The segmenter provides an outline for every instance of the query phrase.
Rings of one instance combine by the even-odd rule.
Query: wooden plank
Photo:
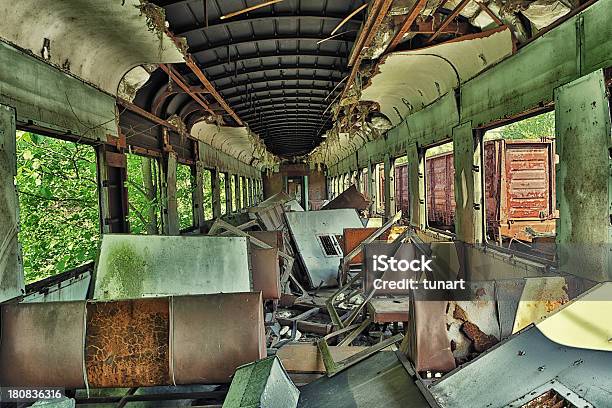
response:
[[[287,344],[278,351],[277,355],[280,359],[285,369],[290,373],[318,373],[322,374],[326,372],[324,364],[317,346],[313,344]],[[352,356],[357,353],[362,351],[368,347],[356,346],[329,346],[330,351],[335,361],[341,361]]]

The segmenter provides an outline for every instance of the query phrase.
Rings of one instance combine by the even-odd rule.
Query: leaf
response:
[[[22,155],[25,160],[32,160],[33,158],[33,154],[31,150],[25,150]]]

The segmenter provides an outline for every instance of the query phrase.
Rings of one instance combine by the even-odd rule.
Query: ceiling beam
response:
[[[329,71],[340,72],[344,74],[349,71],[343,66],[330,66],[318,64],[303,64],[283,65],[275,64],[277,65],[261,66],[239,70],[237,71],[226,71],[226,73],[210,77],[210,80],[214,82],[220,80],[228,78],[234,78],[250,74],[254,74],[263,72],[280,71],[314,70],[323,71]]]
[[[276,97],[271,97],[259,98],[253,101],[252,103],[248,102],[244,102],[233,104],[234,108],[238,111],[247,110],[254,110],[258,107],[264,106],[272,101],[272,104],[282,103],[290,106],[297,103],[321,106],[326,106],[329,104],[325,103],[323,96],[318,98],[314,97],[307,98],[292,96],[282,96],[280,95]]]
[[[190,86],[186,84],[184,80],[180,74],[173,69],[170,65],[160,64],[159,67],[181,88],[194,100],[208,112],[212,114],[215,114],[205,101],[198,95],[190,91]]]
[[[205,44],[194,47],[190,47],[189,52],[194,56],[202,52],[213,51],[231,46],[238,46],[246,44],[252,44],[257,42],[272,41],[277,41],[281,43],[289,41],[311,41],[316,42],[324,39],[325,38],[318,35],[299,35],[295,36],[279,35],[269,36],[259,37],[255,36],[238,39],[233,39],[228,42],[212,44]],[[336,37],[332,39],[328,39],[327,42],[352,43],[355,37],[350,33],[346,33],[341,36]]]
[[[335,85],[342,81],[342,78],[336,78],[333,76],[307,75],[299,74],[298,75],[270,77],[247,81],[235,82],[231,82],[224,86],[218,86],[217,88],[220,93],[231,89],[244,87],[247,84],[251,85],[256,84],[284,81],[299,81],[332,83]],[[304,89],[308,88],[309,84],[304,84]],[[295,86],[294,84],[289,86]]]
[[[209,63],[204,63],[198,59],[199,65],[206,70],[234,64],[234,62],[243,62],[271,58],[285,58],[316,57],[335,58],[342,61],[348,59],[348,53],[339,51],[339,52],[320,51],[296,50],[295,52],[274,50],[273,52],[259,52],[237,55],[233,55],[220,59],[216,58]]]
[[[246,95],[253,95],[266,94],[272,92],[287,91],[285,92],[306,91],[311,91],[324,92],[325,96],[330,95],[330,91],[333,91],[335,93],[339,92],[339,89],[333,90],[333,87],[314,87],[312,85],[308,86],[301,87],[291,86],[287,87],[281,86],[268,87],[264,87],[253,89],[248,89],[248,93],[244,90],[231,94],[225,94],[225,98],[229,101],[239,97],[246,97]]]
[[[467,5],[471,0],[462,0],[455,8],[452,12],[442,23],[435,32],[427,41],[428,44],[432,43],[442,32],[460,13]]]
[[[367,30],[365,25],[359,35],[359,37],[351,52],[351,56],[349,59],[349,66],[352,66],[351,74],[346,82],[339,100],[342,100],[354,82],[362,60],[363,54],[363,50],[370,46],[377,32],[393,1],[394,0],[374,0],[374,2],[369,10],[370,10],[367,21]]]
[[[399,30],[387,48],[387,52],[392,52],[402,40],[405,35],[411,28],[413,24],[425,7],[427,3],[427,0],[418,0],[414,6],[411,11],[407,16]]]
[[[216,28],[247,23],[252,23],[263,22],[267,23],[271,20],[294,22],[297,19],[313,19],[332,22],[332,23],[341,21],[345,16],[337,15],[305,14],[295,13],[286,13],[263,16],[256,16],[252,13],[242,16],[233,18],[230,20],[225,19],[223,20],[217,19],[208,22],[208,26],[196,25],[180,27],[175,30],[176,35],[184,36],[196,33],[202,31],[206,31],[211,28]],[[348,23],[353,23],[358,26],[361,22],[361,19],[357,18],[351,18]]]
[[[187,55],[185,59],[187,65],[198,78],[203,85],[224,110],[235,120],[238,125],[242,126],[243,124],[241,120],[238,116],[226,102],[213,85],[206,77],[194,61],[191,55]]]

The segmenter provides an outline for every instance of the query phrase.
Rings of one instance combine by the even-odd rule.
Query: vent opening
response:
[[[334,235],[319,235],[318,238],[323,251],[326,256],[342,256],[342,252],[339,243]]]

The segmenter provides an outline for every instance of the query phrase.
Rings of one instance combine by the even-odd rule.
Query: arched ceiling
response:
[[[285,0],[225,19],[220,17],[259,3],[245,0],[154,0],[155,4],[164,8],[170,31],[176,36],[186,38],[189,52],[210,81],[236,114],[256,133],[261,137],[270,151],[282,157],[288,157],[308,153],[322,141],[320,137],[331,124],[329,105],[342,89],[339,85],[349,73],[348,58],[361,25],[362,12],[357,14],[342,26],[335,37],[329,39],[331,31],[352,12],[363,4],[365,0]],[[193,102],[184,92],[166,96],[168,77],[157,71],[150,81],[151,92],[134,102],[148,109],[157,108],[161,117],[172,113],[190,113],[188,118],[183,117],[188,127],[201,120],[205,112],[189,109]],[[197,78],[188,70],[175,65],[186,80],[193,84],[198,83]],[[226,124],[234,125],[232,118],[220,109]],[[154,100],[160,96],[164,97],[164,102]],[[213,102],[210,107],[216,112]]]

